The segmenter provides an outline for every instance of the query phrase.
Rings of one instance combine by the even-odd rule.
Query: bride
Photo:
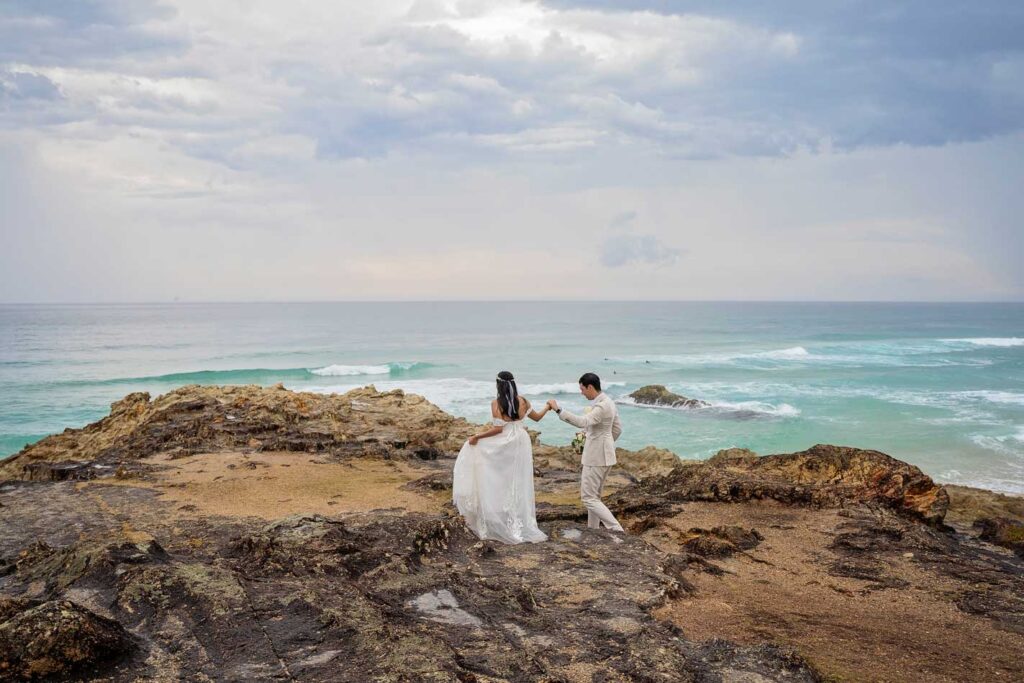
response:
[[[543,541],[548,538],[538,527],[536,523],[531,439],[522,422],[524,415],[539,422],[550,409],[547,405],[541,412],[532,410],[529,401],[519,396],[513,374],[503,370],[497,377],[497,398],[490,404],[494,426],[469,438],[462,448],[455,463],[453,477],[453,501],[469,527],[479,538],[497,540],[512,544]]]

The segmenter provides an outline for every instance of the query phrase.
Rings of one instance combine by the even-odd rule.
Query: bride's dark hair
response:
[[[514,376],[509,371],[502,371],[498,373],[496,381],[497,389],[497,399],[501,413],[507,416],[513,420],[519,420],[519,411],[518,392]]]

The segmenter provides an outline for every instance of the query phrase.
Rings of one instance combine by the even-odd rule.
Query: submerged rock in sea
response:
[[[670,391],[664,385],[648,385],[628,394],[637,404],[654,406],[690,409],[708,407],[712,404],[702,400],[690,398],[676,394]]]

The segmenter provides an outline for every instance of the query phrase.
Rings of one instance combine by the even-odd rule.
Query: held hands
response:
[[[557,401],[554,399],[548,399],[547,404],[548,410],[554,410],[557,412],[559,408]]]

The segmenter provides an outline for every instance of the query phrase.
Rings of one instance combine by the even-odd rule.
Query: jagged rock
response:
[[[628,394],[636,403],[643,405],[690,409],[706,407],[712,405],[704,400],[689,398],[670,392],[664,385],[648,385]]]
[[[50,677],[66,679],[72,676],[94,673],[115,663],[117,659],[131,651],[133,643],[124,628],[117,622],[100,616],[69,601],[61,600],[41,604],[0,602],[0,614],[7,617],[0,625],[0,678],[7,680],[32,680]]]
[[[974,526],[980,530],[980,537],[985,540],[1013,550],[1019,556],[1024,558],[1024,524],[1005,518],[984,518],[975,522]]]
[[[697,500],[732,502],[761,499],[773,499],[787,504],[823,507],[836,507],[852,503],[882,504],[932,524],[941,524],[949,504],[948,494],[918,468],[879,452],[846,447],[818,445],[806,451],[790,454],[755,457],[747,452],[726,452],[703,463],[681,465],[664,477],[645,481],[639,491],[665,495],[676,501]],[[629,496],[632,492],[621,492],[618,497]]]

